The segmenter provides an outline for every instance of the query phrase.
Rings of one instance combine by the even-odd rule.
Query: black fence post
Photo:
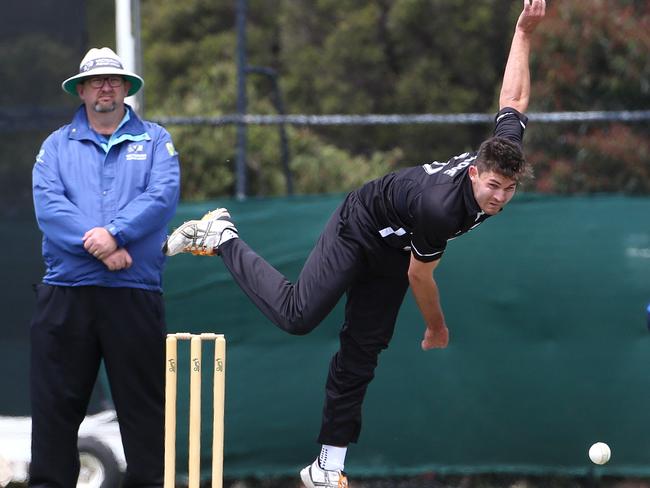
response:
[[[246,68],[247,64],[246,53],[246,0],[237,0],[236,20],[237,32],[237,112],[240,118],[237,124],[236,163],[236,199],[246,199],[247,191],[246,158],[247,134],[247,128],[243,119],[247,110],[246,83]]]
[[[285,178],[287,194],[293,196],[293,180],[291,170],[289,164],[290,157],[287,133],[285,122],[280,122],[279,127],[282,166]],[[278,81],[278,74],[276,70],[267,67],[249,66],[246,70],[251,73],[263,74],[271,79],[273,92],[273,102],[277,112],[282,116],[286,115]]]

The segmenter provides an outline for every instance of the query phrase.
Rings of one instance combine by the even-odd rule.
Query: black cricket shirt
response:
[[[476,160],[477,152],[468,152],[451,158],[446,162],[433,162],[403,169],[367,183],[356,191],[357,200],[366,208],[368,221],[362,224],[370,228],[390,247],[411,251],[417,260],[425,262],[435,261],[442,256],[448,241],[465,233],[481,224],[489,217],[480,208],[474,197],[471,181],[468,174],[468,168]],[[528,118],[514,109],[506,107],[498,112],[495,118],[494,135],[508,139],[521,145]]]

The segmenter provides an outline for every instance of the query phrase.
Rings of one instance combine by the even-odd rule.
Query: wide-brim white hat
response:
[[[123,64],[120,58],[114,51],[107,47],[100,48],[91,48],[82,60],[79,67],[79,73],[65,80],[62,84],[63,90],[73,95],[77,96],[76,85],[88,77],[106,75],[118,75],[124,77],[132,84],[127,95],[131,96],[138,92],[145,82],[141,77],[134,73],[124,69]]]

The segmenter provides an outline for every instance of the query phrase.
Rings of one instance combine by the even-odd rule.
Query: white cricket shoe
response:
[[[338,470],[325,470],[321,468],[318,463],[318,458],[313,463],[300,471],[301,479],[306,488],[348,488],[348,482],[346,474],[342,471]]]
[[[208,212],[204,214],[201,220],[216,220],[221,218],[224,217],[228,219],[231,217],[229,211],[225,208],[218,208],[216,209]]]
[[[220,208],[207,213],[199,220],[192,220],[184,223],[169,236],[163,246],[163,253],[170,257],[180,253],[190,253],[196,255],[213,255],[218,254],[219,246],[231,239],[238,237],[237,229],[230,219],[230,215],[226,209]]]

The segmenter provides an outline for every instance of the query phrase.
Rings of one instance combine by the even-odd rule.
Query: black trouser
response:
[[[292,334],[306,334],[318,325],[335,306],[343,294],[347,294],[344,324],[340,334],[340,348],[331,361],[326,388],[326,397],[319,443],[343,446],[358,440],[361,426],[361,408],[367,387],[373,377],[379,353],[387,347],[392,336],[397,315],[408,286],[407,270],[410,257],[408,252],[389,248],[363,223],[368,222],[368,216],[353,194],[333,213],[294,285],[239,239],[228,241],[219,249],[225,264],[238,284],[261,311],[280,328]]]
[[[32,455],[29,485],[33,487],[72,488],[76,486],[79,470],[77,443],[78,427],[85,416],[102,357],[105,365],[118,418],[128,467],[123,483],[125,487],[162,487],[164,447],[164,348],[165,330],[163,301],[160,293],[131,288],[72,287],[37,285],[37,306],[31,325],[31,359]]]

